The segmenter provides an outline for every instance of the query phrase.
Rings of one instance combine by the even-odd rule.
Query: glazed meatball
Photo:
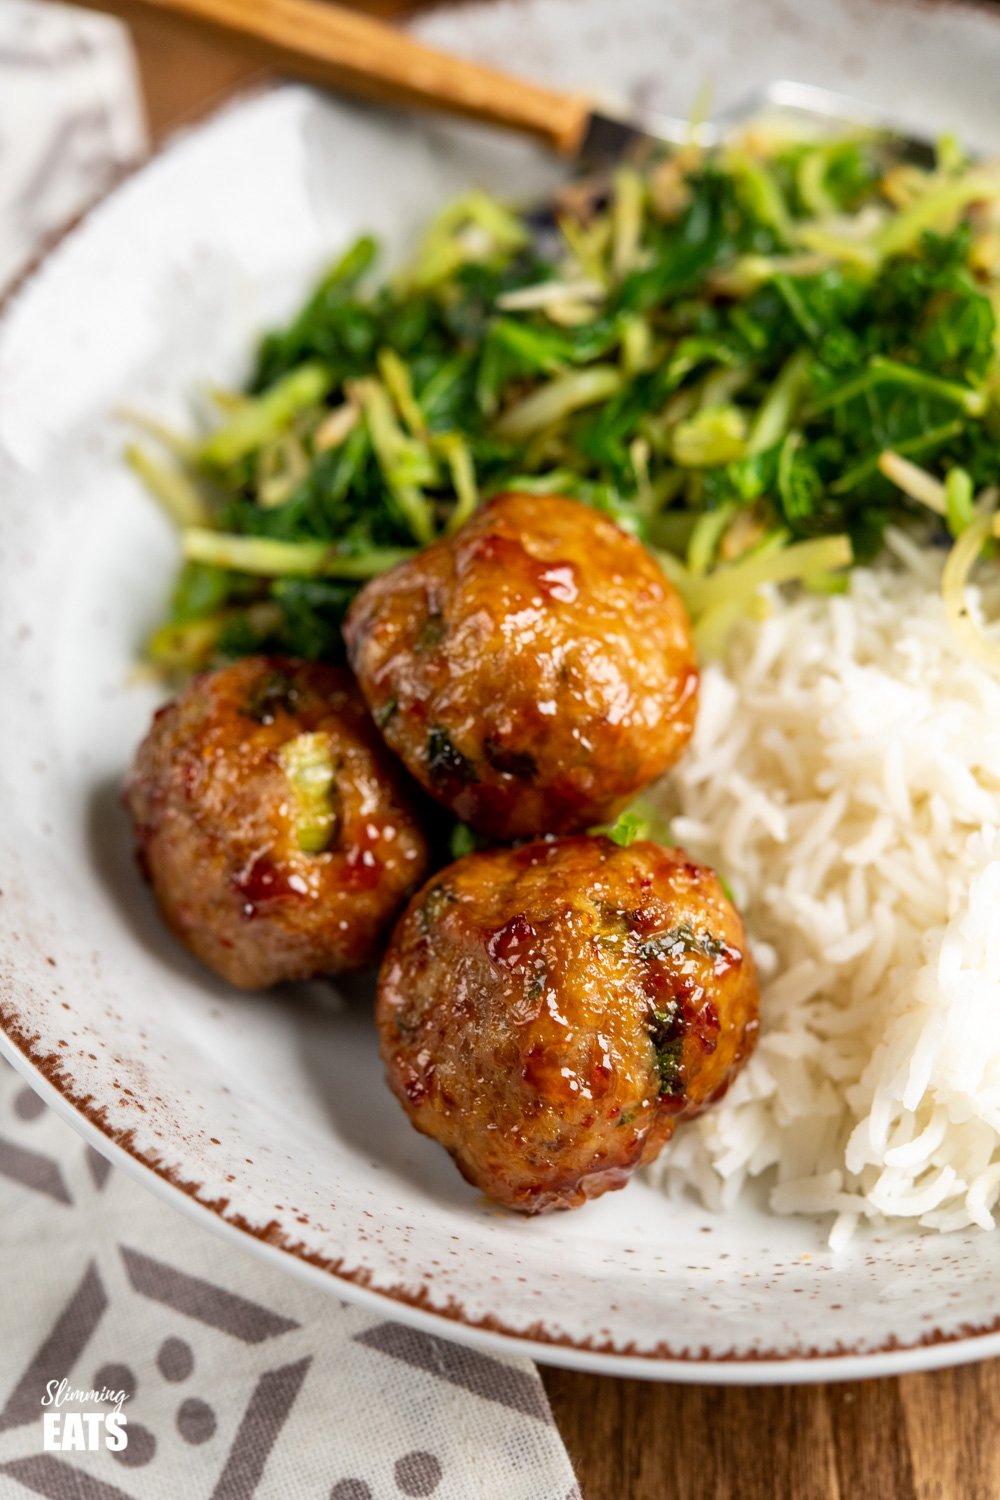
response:
[[[428,850],[410,795],[371,724],[357,688],[346,669],[257,656],[196,679],[175,701],[158,712],[139,750],[124,793],[134,822],[138,851],[164,917],[179,939],[204,963],[235,985],[252,988],[362,967],[378,960],[380,942],[406,899],[428,874]]]
[[[495,839],[576,831],[612,818],[629,799],[676,760],[692,735],[698,679],[687,615],[679,596],[645,549],[604,516],[585,505],[559,497],[507,494],[482,507],[461,531],[366,585],[352,606],[345,628],[350,658],[370,708],[387,741],[419,781],[463,821]]]
[[[633,1170],[655,1158],[678,1124],[719,1098],[752,1048],[757,1028],[758,991],[741,921],[713,873],[680,851],[643,841],[622,849],[607,838],[581,836],[471,854],[436,875],[412,901],[396,929],[380,974],[376,1015],[389,1082],[415,1127],[447,1147],[465,1177],[489,1196],[526,1214],[575,1206],[625,1184]]]

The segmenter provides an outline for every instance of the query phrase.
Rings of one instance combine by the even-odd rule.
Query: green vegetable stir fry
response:
[[[843,588],[845,567],[878,554],[886,527],[919,525],[957,540],[946,590],[964,621],[964,579],[993,534],[1000,431],[1000,169],[966,161],[952,142],[942,143],[933,168],[914,166],[891,139],[861,132],[834,139],[795,141],[758,126],[718,152],[686,147],[641,166],[623,166],[609,182],[579,182],[564,190],[554,215],[518,215],[479,191],[450,204],[430,226],[413,262],[388,282],[374,279],[375,242],[363,238],[337,262],[290,325],[264,338],[246,394],[216,393],[213,428],[200,438],[179,439],[150,426],[164,456],[132,446],[129,461],[180,526],[184,559],[167,621],[148,643],[153,662],[178,673],[261,648],[336,660],[343,614],[360,582],[462,524],[484,497],[510,489],[575,496],[605,511],[654,549],[689,604],[702,650],[717,648],[735,618],[766,607],[761,586],[792,581],[823,591]],[[966,620],[971,649],[986,649]]]

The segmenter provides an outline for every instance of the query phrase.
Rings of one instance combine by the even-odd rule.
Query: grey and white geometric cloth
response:
[[[0,7],[0,292],[44,246],[46,240],[110,186],[122,169],[140,158],[147,142],[131,50],[124,29],[112,19],[64,5],[33,0],[2,0]]]
[[[393,1500],[421,1495],[443,1500],[569,1500],[580,1495],[537,1373],[530,1361],[486,1355],[353,1307],[296,1280],[193,1223],[109,1164],[46,1107],[7,1064],[0,1062],[0,1498],[39,1495],[58,1500]],[[119,1451],[43,1451],[43,1399],[50,1384],[64,1379],[69,1390],[126,1392],[127,1446]],[[68,1401],[61,1412],[111,1410],[109,1403]]]
[[[578,1487],[532,1362],[481,1354],[352,1306],[300,1282],[207,1231],[109,1164],[46,1107],[7,1064],[0,1061],[0,1500],[36,1495],[55,1500],[387,1500],[425,1496],[450,1500],[580,1500]],[[102,192],[145,143],[128,39],[116,23],[43,0],[0,0],[0,291],[42,247],[47,237]],[[45,1446],[43,1398],[64,1379],[66,1392],[125,1392],[126,1447],[67,1445],[71,1412],[100,1421],[114,1409],[108,1402],[70,1400],[59,1408],[60,1446]]]

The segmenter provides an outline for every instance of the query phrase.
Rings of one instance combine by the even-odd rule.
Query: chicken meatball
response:
[[[249,989],[362,967],[378,960],[380,942],[406,899],[429,872],[428,847],[409,792],[374,730],[353,680],[344,669],[274,657],[248,658],[193,681],[177,699],[157,713],[126,784],[125,801],[134,823],[139,855],[167,924],[196,956],[231,983]]]
[[[418,780],[465,823],[496,839],[579,830],[607,819],[680,756],[694,727],[698,679],[689,625],[682,601],[647,550],[608,519],[584,504],[558,497],[506,494],[486,505],[457,533],[366,585],[349,611],[345,629],[351,663],[384,738]]]
[[[603,837],[578,836],[471,854],[437,874],[411,902],[396,928],[379,976],[377,1019],[389,1082],[415,1127],[444,1145],[468,1180],[497,1201],[526,1214],[571,1207],[625,1185],[634,1169],[654,1159],[679,1123],[719,1098],[755,1044],[759,992],[741,921],[713,873],[678,850],[643,841],[624,848]]]

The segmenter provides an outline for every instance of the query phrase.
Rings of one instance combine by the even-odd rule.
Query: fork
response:
[[[833,130],[863,126],[887,131],[902,138],[913,158],[924,162],[933,153],[929,142],[917,132],[905,130],[883,110],[818,86],[786,81],[775,81],[709,121],[697,123],[647,111],[600,106],[586,93],[568,93],[524,80],[428,47],[404,31],[323,0],[136,0],[148,9],[171,12],[248,42],[285,70],[352,94],[403,107],[424,108],[475,119],[532,136],[564,156],[600,166],[651,143],[715,145],[751,119],[763,115],[783,117],[805,130]]]

